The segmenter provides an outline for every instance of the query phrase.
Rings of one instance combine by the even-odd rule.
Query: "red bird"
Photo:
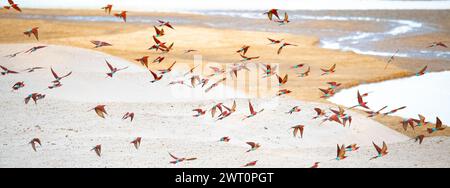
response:
[[[59,77],[61,76],[58,76],[56,72],[51,68],[51,72],[53,76],[55,79],[55,80],[51,82],[55,83],[59,83],[62,79],[67,77],[71,75],[72,73],[72,71],[63,76]]]
[[[402,107],[395,109],[392,110],[388,112],[384,113],[383,112],[383,116],[389,115],[394,113],[398,111],[399,110],[405,109],[406,107],[407,106],[402,106]]]
[[[342,160],[346,158],[348,156],[345,156],[346,149],[345,149],[343,144],[342,147],[339,147],[338,143],[337,145],[337,157],[335,159],[339,161],[340,160]]]
[[[254,161],[248,163],[241,167],[244,167],[255,166],[257,162],[257,161],[258,160]]]
[[[355,151],[359,149],[360,147],[357,146],[357,144],[352,144],[350,145],[345,148],[347,152],[348,151]]]
[[[230,138],[228,137],[223,137],[218,141],[223,142],[229,142],[230,140]]]
[[[251,148],[245,152],[248,152],[253,151],[259,148],[260,146],[260,144],[259,143],[251,142],[246,142]]]
[[[162,79],[163,75],[162,74],[158,76],[158,75],[151,70],[149,70],[149,71],[153,77],[155,79],[149,82],[153,83]]]
[[[358,105],[356,105],[352,107],[348,108],[351,109],[359,106],[367,109],[371,109],[367,106],[367,102],[364,102],[362,96],[360,94],[359,89],[357,92]]]
[[[340,120],[338,115],[336,114],[334,114],[330,116],[325,118],[325,120],[324,118],[320,124],[325,123],[323,122],[329,121],[333,122],[333,121],[338,123],[341,124],[342,124],[341,120]]]
[[[416,76],[420,76],[425,74],[427,69],[427,64],[426,66],[422,68],[419,72],[416,73]]]
[[[105,74],[107,74],[107,77],[111,77],[111,79],[116,72],[129,68],[127,67],[129,66],[119,69],[117,68],[112,66],[106,59],[105,61],[107,65],[110,70],[110,72]]]
[[[394,60],[396,55],[398,54],[399,50],[398,48],[394,53],[395,54],[391,55],[387,61],[387,62],[384,69],[386,69],[390,63]]]
[[[175,159],[174,161],[170,161],[170,163],[175,164],[180,163],[178,162],[189,161],[198,159],[196,158],[179,158],[175,156],[170,153],[168,154],[174,159]]]
[[[264,111],[264,109],[258,110],[260,111],[255,111],[250,101],[249,100],[249,105],[250,115],[246,116],[243,120],[250,118],[258,114],[258,113],[262,113],[260,112]]]
[[[323,110],[319,108],[314,108],[314,110],[315,110],[317,115],[311,119],[316,119],[323,116],[326,116],[325,110]]]
[[[259,57],[260,56],[248,57],[241,54],[239,55],[243,58],[240,60],[241,62],[253,60],[254,59],[258,59]]]
[[[278,85],[281,86],[287,83],[288,79],[288,74],[286,74],[282,79],[277,73],[276,75],[278,79]]]
[[[205,93],[209,92],[212,88],[217,87],[220,83],[225,81],[226,79],[227,78],[223,78],[219,80],[213,84],[205,90]]]
[[[410,126],[414,131],[414,119],[410,118],[406,119],[404,119],[399,123],[402,123],[402,126],[405,131],[407,131],[407,128],[409,124]]]
[[[287,114],[291,114],[295,112],[300,112],[301,110],[302,109],[298,106],[294,106],[292,109],[285,113]]]
[[[38,31],[39,27],[35,27],[33,28],[28,30],[24,32],[23,33],[29,37],[31,37],[31,33],[32,34],[35,36],[36,40],[40,40],[39,39]]]
[[[195,109],[191,110],[197,112],[197,114],[193,115],[193,117],[198,117],[206,114],[206,110],[200,109]]]
[[[28,143],[31,144],[32,148],[35,152],[37,151],[36,148],[36,143],[40,145],[40,147],[41,145],[42,147],[41,142],[39,138],[34,138]]]
[[[156,37],[159,37],[164,36],[165,32],[164,34],[164,30],[162,27],[160,31],[155,25],[154,27],[156,35]]]
[[[45,98],[45,95],[37,93],[33,93],[29,95],[24,99],[25,104],[28,104],[29,100],[32,99],[34,99],[32,100],[36,103],[34,104],[37,104],[37,101],[41,99]]]
[[[130,142],[130,144],[134,144],[134,146],[137,150],[140,146],[142,137],[141,139],[141,137],[137,137],[136,139]]]
[[[162,21],[163,20],[159,20],[157,21],[161,24],[158,26],[162,27],[160,26],[166,26],[172,29],[174,29],[172,25],[168,22]]]
[[[222,106],[227,110],[223,110],[223,112],[221,109],[221,114],[217,117],[220,117],[216,120],[222,120],[227,117],[229,116],[236,111],[236,101],[233,101],[232,107],[230,108],[224,105],[220,105]]]
[[[307,71],[306,71],[302,73],[298,73],[298,77],[304,77],[309,76],[310,71],[310,67],[308,67]]]
[[[148,68],[148,60],[149,56],[144,56],[138,59],[135,59],[135,61],[137,61],[141,63],[143,65]]]
[[[389,106],[384,106],[384,107],[380,109],[377,111],[365,111],[368,115],[369,113],[368,117],[373,117],[379,115],[381,111],[388,107]]]
[[[280,89],[276,95],[277,96],[285,95],[290,93],[293,92],[287,89],[281,89],[281,91]]]
[[[153,60],[152,63],[161,63],[165,58],[166,57],[160,56],[159,56]]]
[[[21,88],[25,87],[25,85],[23,81],[15,83],[12,87],[13,91],[16,91]]]
[[[388,154],[387,149],[388,149],[386,144],[383,140],[383,145],[381,149],[378,145],[377,146],[374,142],[373,144],[378,154],[378,155],[371,158],[371,160],[374,159],[381,157],[382,157]]]
[[[169,68],[165,69],[157,70],[161,73],[159,74],[165,74],[171,72],[173,67],[176,63],[176,62],[177,61],[173,62],[171,66]]]
[[[112,44],[106,42],[94,40],[89,41],[96,46],[93,48],[97,48],[105,46],[112,46]]]
[[[301,68],[306,64],[299,64],[289,67],[292,69]]]
[[[290,128],[293,129],[293,136],[296,137],[299,132],[300,134],[301,139],[303,136],[304,125],[297,125]]]
[[[276,40],[277,39],[266,38],[272,43],[269,43],[269,45],[272,44],[277,44],[281,43],[284,39]]]
[[[1,75],[14,74],[18,74],[18,72],[10,70],[5,67],[0,65],[0,67],[3,71],[2,70]]]
[[[331,68],[327,70],[328,69],[322,69],[321,67],[322,72],[323,71],[322,75],[327,75],[335,72],[336,64],[334,64]]]
[[[285,12],[284,17],[284,19],[282,20],[278,20],[274,21],[277,22],[281,25],[282,25],[286,24],[290,22],[288,16],[287,12]]]
[[[14,3],[14,1],[12,0],[8,0],[9,3],[11,7],[20,12],[22,11],[18,5],[19,4]]]
[[[415,142],[419,141],[419,145],[420,144],[424,141],[422,140],[426,137],[423,135],[419,135],[414,138]]]
[[[277,52],[277,54],[280,54],[282,49],[287,46],[297,46],[297,45],[289,43],[284,42],[279,48]]]
[[[29,54],[36,51],[36,50],[41,49],[46,47],[48,46],[36,46],[34,47],[33,47],[24,52],[25,53],[29,53]]]
[[[132,112],[127,112],[123,115],[122,120],[126,120],[126,119],[130,118],[131,123],[132,122],[134,118],[134,113]]]
[[[318,168],[319,167],[319,163],[321,162],[316,162],[313,164],[314,165],[309,168]]]
[[[105,118],[105,113],[106,115],[108,114],[105,109],[105,106],[107,105],[97,105],[97,106],[93,108],[90,110],[88,111],[90,111],[94,110],[99,117],[104,118]]]
[[[248,49],[251,47],[247,45],[243,45],[240,49],[236,51],[236,53],[240,53],[241,55],[245,55],[248,50]]]
[[[430,43],[432,44],[428,46],[428,48],[432,47],[436,47],[440,46],[446,48],[448,48],[448,46],[442,42],[432,42],[434,43]]]
[[[278,13],[278,9],[272,9],[268,10],[269,11],[263,13],[263,14],[267,14],[268,17],[271,22],[272,20],[273,15],[279,19],[280,19]]]
[[[110,14],[113,6],[112,4],[107,4],[106,6],[101,8],[102,9],[103,9],[106,11],[104,12]]]
[[[94,150],[96,152],[97,156],[101,157],[101,145],[97,145],[91,149],[91,151]]]
[[[34,72],[34,71],[39,69],[43,69],[43,67],[34,67],[26,69],[23,71],[27,71],[29,73]]]
[[[445,129],[447,127],[444,127],[441,120],[437,117],[436,118],[436,123],[434,128],[427,128],[428,133],[430,133],[430,134],[437,131],[441,131]]]
[[[126,22],[127,16],[127,11],[121,11],[121,13],[115,13],[114,16],[120,18],[122,18],[124,22]]]

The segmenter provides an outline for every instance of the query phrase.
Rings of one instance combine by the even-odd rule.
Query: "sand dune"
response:
[[[238,167],[252,160],[260,160],[258,167],[307,167],[315,161],[323,161],[323,167],[351,166],[356,167],[370,166],[385,167],[410,167],[417,165],[425,167],[449,166],[448,157],[449,146],[447,137],[428,139],[422,146],[415,143],[405,136],[357,113],[349,112],[353,117],[352,125],[345,128],[338,124],[329,122],[319,125],[320,120],[312,120],[314,107],[328,108],[333,106],[326,104],[306,102],[283,97],[251,99],[257,109],[265,108],[262,113],[250,119],[242,121],[243,117],[248,114],[247,99],[242,95],[218,95],[227,89],[212,91],[206,95],[202,95],[203,90],[195,91],[194,100],[188,100],[175,96],[167,84],[171,79],[151,84],[146,70],[122,59],[95,51],[70,47],[52,45],[46,48],[31,54],[21,54],[11,59],[0,57],[0,64],[14,70],[20,70],[34,66],[42,66],[48,69],[29,73],[3,76],[0,80],[0,97],[3,127],[0,133],[0,167],[173,167],[168,162],[170,158],[167,151],[179,156],[196,156],[199,160],[175,165],[179,167]],[[238,111],[223,121],[216,121],[208,115],[194,119],[192,110],[197,107],[208,108],[220,101],[229,106],[236,98]],[[343,162],[333,161],[336,144],[350,144],[355,142],[363,147]],[[60,72],[74,71],[71,76],[62,81],[63,87],[52,90],[44,90],[52,79],[48,66]],[[390,154],[384,159],[368,162],[370,157],[376,154],[371,144],[373,140],[377,143],[384,141],[390,146]],[[117,67],[130,66],[126,71],[118,72],[114,78],[105,78],[107,69],[103,59],[107,59]],[[49,96],[35,104],[24,105],[23,99],[28,93],[39,91]],[[20,50],[26,49],[34,44],[18,44],[16,45],[0,45],[0,52],[2,56]],[[87,110],[103,102],[109,115],[103,120]],[[302,139],[293,137],[290,127],[304,123],[305,131]],[[44,142],[35,153],[26,142],[37,136]],[[27,86],[18,92],[9,92],[12,84],[24,80]],[[246,154],[248,140],[262,144],[260,149]],[[142,147],[136,151],[129,142],[139,135],[143,138]],[[121,120],[122,115],[130,110],[136,114],[135,121],[131,122]],[[103,154],[100,159],[90,149],[97,144],[102,144]],[[291,115],[284,113],[297,104],[303,111]],[[228,136],[232,139],[229,143],[217,142],[222,136]],[[433,156],[428,156],[429,161],[425,161],[421,156],[433,149]],[[177,94],[189,95],[182,90],[176,90]]]

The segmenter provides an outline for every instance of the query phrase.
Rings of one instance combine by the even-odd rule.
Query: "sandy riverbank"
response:
[[[94,51],[70,47],[50,45],[46,48],[31,54],[21,54],[11,59],[0,57],[11,69],[20,70],[33,65],[44,66],[45,70],[4,76],[0,83],[3,86],[9,86],[17,80],[26,79],[27,86],[16,92],[10,92],[9,88],[2,87],[0,99],[4,125],[1,130],[1,167],[238,167],[250,161],[259,160],[257,167],[309,167],[314,161],[321,161],[321,167],[448,167],[448,137],[427,138],[421,146],[407,137],[355,112],[349,112],[354,117],[351,127],[343,127],[338,124],[327,122],[319,126],[321,120],[312,120],[314,107],[328,108],[334,105],[296,100],[284,96],[270,99],[251,99],[257,109],[265,108],[261,114],[244,121],[240,120],[247,114],[247,100],[235,95],[238,110],[227,119],[216,122],[208,116],[197,118],[192,117],[192,108],[207,107],[219,102],[231,105],[232,99],[221,99],[194,101],[188,99],[176,102],[161,102],[155,99],[139,102],[131,101],[125,96],[110,98],[105,102],[109,115],[104,119],[97,117],[94,112],[86,111],[99,103],[91,101],[99,97],[95,92],[87,92],[84,99],[72,100],[78,94],[69,90],[96,86],[99,92],[127,87],[131,92],[140,90],[140,86],[126,83],[139,82],[145,71],[143,67],[129,65],[130,69],[116,74],[112,80],[104,77],[103,62],[94,60],[106,58],[119,67],[128,63],[116,57]],[[48,96],[34,104],[23,105],[23,99],[26,94],[44,87],[43,82],[52,80],[48,67],[53,67],[63,72],[72,70],[74,74],[62,81],[63,87],[52,90],[42,90]],[[357,143],[362,146],[358,151],[348,154],[349,158],[343,161],[334,161],[336,143],[346,144]],[[170,92],[165,91],[166,84],[158,82],[135,96],[149,96],[171,98]],[[368,161],[376,153],[371,145],[372,141],[378,142],[386,141],[389,146],[389,155],[381,159]],[[194,161],[173,165],[168,163],[171,159],[168,152],[178,156],[191,156],[199,158]],[[302,138],[294,138],[289,128],[298,124],[305,124],[305,131]],[[32,44],[0,45],[1,52],[31,47]],[[33,152],[27,141],[38,136],[44,145],[37,147],[37,152]],[[261,143],[261,149],[247,153],[247,140]],[[134,122],[120,120],[124,111],[133,111],[136,115]],[[129,142],[137,136],[143,137],[140,149],[136,150]],[[97,144],[102,144],[102,158],[98,157],[89,149]],[[302,111],[293,115],[286,114],[294,104],[300,106]],[[117,88],[110,87],[102,88],[105,82],[114,82]],[[224,136],[229,136],[232,140],[227,143],[217,141]],[[434,153],[425,160],[422,155]],[[39,62],[33,60],[44,57],[45,61]],[[407,155],[410,160],[403,160]],[[178,99],[172,96],[173,101]]]

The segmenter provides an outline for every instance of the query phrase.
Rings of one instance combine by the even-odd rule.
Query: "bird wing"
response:
[[[113,67],[106,59],[105,61],[110,70],[113,71],[114,68]]]
[[[373,144],[378,153],[381,153],[382,149],[377,145],[373,142]]]
[[[55,79],[59,79],[59,78],[55,71],[51,68],[52,75],[53,75]]]

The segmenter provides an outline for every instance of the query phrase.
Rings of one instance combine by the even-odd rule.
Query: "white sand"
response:
[[[446,71],[442,72],[428,73],[421,76],[415,76],[376,83],[360,85],[352,88],[341,90],[328,100],[334,103],[349,107],[357,104],[357,99],[356,97],[358,89],[361,93],[372,92],[365,99],[368,103],[369,107],[375,110],[377,110],[387,105],[389,107],[382,112],[387,112],[393,109],[403,106],[407,106],[408,108],[398,111],[395,115],[407,118],[418,118],[417,115],[420,114],[424,115],[428,119],[426,120],[434,123],[437,115],[446,125],[450,122],[450,89],[447,85],[450,78],[450,72]]]
[[[52,66],[59,72],[74,71],[73,75],[63,80],[63,86],[54,90],[43,90],[52,79],[49,70],[37,72],[3,76],[0,80],[0,109],[1,115],[0,138],[0,167],[237,167],[254,160],[259,160],[257,167],[309,167],[314,161],[322,161],[322,167],[450,167],[449,157],[450,147],[448,137],[427,139],[420,146],[404,136],[378,123],[359,114],[350,112],[354,119],[351,127],[343,127],[335,123],[325,123],[319,127],[320,120],[311,120],[314,107],[326,108],[328,105],[297,101],[285,97],[270,99],[252,99],[256,109],[265,108],[264,112],[250,119],[241,122],[242,117],[248,114],[247,101],[239,96],[228,95],[224,98],[214,98],[218,95],[211,94],[207,100],[201,100],[201,96],[193,100],[174,97],[165,83],[145,83],[150,79],[145,70],[114,57],[93,51],[69,47],[52,46],[29,55],[19,55],[15,58],[9,59],[1,57],[0,64],[14,70],[18,70],[33,66]],[[194,118],[191,110],[198,107],[210,107],[218,101],[230,106],[233,100],[229,98],[237,98],[237,112],[222,121],[215,122],[210,116]],[[349,154],[349,158],[340,162],[329,160],[335,157],[335,144],[350,144],[355,143],[363,146],[359,151]],[[131,66],[127,71],[117,73],[113,79],[105,79],[103,58],[110,60],[117,66]],[[376,153],[371,144],[372,140],[380,144],[385,140],[389,146],[389,155],[382,159],[368,161]],[[49,96],[35,104],[24,105],[23,99],[28,93],[37,90]],[[105,103],[109,116],[105,119],[98,118],[95,113],[86,111],[100,103]],[[171,159],[167,152],[182,157],[196,156],[199,160],[173,165],[168,163]],[[32,44],[0,45],[0,55],[4,56],[18,49],[27,48]],[[294,138],[289,128],[298,124],[305,124],[304,139]],[[260,149],[249,153],[244,152],[248,149],[245,141],[255,141],[262,145]],[[9,92],[12,84],[23,79],[27,86],[18,92]],[[41,138],[43,146],[37,148],[39,152],[34,152],[28,142],[35,137]],[[135,122],[121,121],[122,114],[130,110],[136,114]],[[129,142],[139,135],[143,138],[141,148],[137,151]],[[103,144],[102,158],[97,157],[90,149],[97,144]],[[300,106],[303,111],[292,115],[284,114],[295,105]],[[229,143],[217,142],[222,136],[228,136],[232,139]]]

